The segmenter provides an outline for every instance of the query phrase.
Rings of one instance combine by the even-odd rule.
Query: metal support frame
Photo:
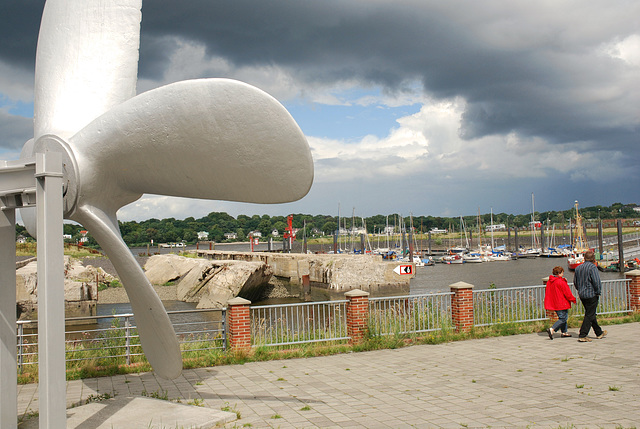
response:
[[[0,162],[0,276],[0,429],[16,428],[17,424],[17,366],[16,343],[16,286],[15,263],[15,209],[36,205],[38,236],[38,320],[39,364],[39,395],[40,401],[39,428],[57,428],[66,427],[66,382],[64,336],[64,264],[62,231],[63,227],[63,188],[62,159],[59,153],[36,153],[35,159]]]

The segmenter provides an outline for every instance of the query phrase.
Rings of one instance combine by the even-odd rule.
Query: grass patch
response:
[[[497,325],[473,328],[468,332],[455,332],[452,327],[445,327],[439,330],[425,333],[415,334],[374,335],[368,332],[361,343],[351,345],[345,340],[298,344],[294,346],[256,346],[249,350],[235,351],[221,349],[190,351],[187,347],[194,349],[202,348],[203,343],[198,342],[183,346],[183,368],[187,369],[231,365],[241,365],[248,362],[253,362],[337,355],[347,353],[400,348],[416,344],[436,344],[473,339],[544,332],[549,324],[549,320],[523,323],[505,323]],[[67,363],[67,380],[72,380],[152,371],[151,367],[144,356],[132,356],[130,364],[126,364],[124,356],[115,360],[107,359],[99,353],[114,354],[113,349],[107,350],[98,348],[91,359]],[[22,372],[18,374],[18,384],[24,384],[38,382],[38,365],[25,365]],[[640,314],[631,314],[613,318],[599,318],[600,325],[640,322]],[[106,339],[112,347],[124,347],[117,331],[123,328],[114,323],[113,332],[105,332]],[[68,359],[81,351],[79,347],[69,344],[67,351]],[[566,357],[561,361],[565,362],[573,358]],[[223,341],[219,338],[211,341]],[[286,381],[283,377],[277,381]]]

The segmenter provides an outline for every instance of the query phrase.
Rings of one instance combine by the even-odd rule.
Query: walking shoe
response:
[[[552,328],[548,328],[547,331],[548,335],[551,341],[552,340],[554,339],[553,336],[553,330]]]
[[[581,337],[577,340],[580,342],[590,342],[593,341],[589,338],[585,337]]]
[[[601,334],[596,337],[597,339],[601,339],[603,338],[607,335],[607,331],[605,329]]]
[[[562,332],[561,337],[572,337],[572,334],[568,333],[563,333]]]

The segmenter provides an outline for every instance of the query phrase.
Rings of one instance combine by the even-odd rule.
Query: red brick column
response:
[[[251,301],[238,297],[237,297],[228,301],[228,322],[229,344],[232,351],[239,350],[249,350],[251,347],[250,311]]]
[[[635,312],[640,312],[640,270],[635,269],[626,273],[626,278],[632,280],[628,285],[628,296],[630,308]]]
[[[449,286],[452,293],[454,293],[451,304],[452,308],[452,317],[453,323],[457,332],[466,332],[470,331],[474,323],[473,318],[474,314],[473,305],[473,295],[472,291],[474,286],[464,282],[458,282]]]
[[[557,313],[553,310],[549,310],[545,309],[546,317],[553,323],[558,320]],[[546,285],[549,279],[548,275],[547,277],[546,277],[542,279],[543,285],[547,286]]]
[[[347,333],[350,338],[349,342],[352,344],[357,343],[362,341],[366,330],[369,310],[369,293],[358,289],[345,292],[345,296],[348,301],[346,305]]]

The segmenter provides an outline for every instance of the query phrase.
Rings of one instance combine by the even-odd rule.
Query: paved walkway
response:
[[[69,406],[90,396],[104,394],[116,395],[166,394],[169,399],[201,404],[216,410],[227,407],[240,414],[240,419],[224,427],[337,428],[396,428],[411,427],[432,428],[492,427],[575,428],[640,427],[640,323],[606,326],[609,334],[606,338],[588,343],[577,342],[577,329],[570,329],[574,337],[549,340],[546,333],[463,341],[438,345],[423,345],[397,349],[302,359],[261,362],[184,371],[182,376],[173,381],[162,380],[149,373],[70,381],[66,392]],[[35,385],[19,386],[19,413],[37,410],[37,389]]]

